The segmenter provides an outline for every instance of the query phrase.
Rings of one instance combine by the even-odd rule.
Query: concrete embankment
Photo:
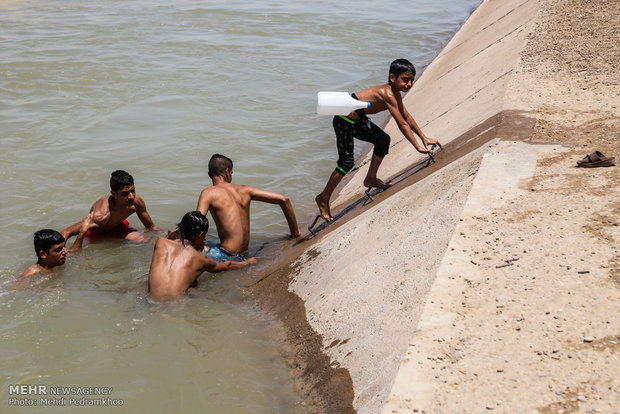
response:
[[[535,53],[524,67],[524,50],[532,49],[532,36],[550,44],[556,41],[543,34],[551,25],[549,16],[558,2],[539,0],[485,0],[423,74],[403,101],[428,136],[439,139],[445,149],[437,153],[435,165],[416,152],[391,121],[385,128],[392,138],[392,147],[379,172],[380,177],[394,179],[394,187],[367,200],[362,183],[366,163],[347,179],[331,206],[338,220],[285,251],[284,261],[262,275],[251,288],[260,306],[277,315],[284,325],[290,350],[290,367],[300,380],[300,391],[307,396],[311,412],[414,412],[438,408],[454,413],[498,408],[511,413],[523,390],[506,389],[501,401],[492,397],[495,378],[485,377],[466,364],[487,351],[492,355],[481,362],[496,374],[510,369],[496,361],[499,353],[524,352],[522,348],[504,349],[502,338],[514,336],[514,326],[499,317],[494,326],[485,326],[484,319],[494,318],[518,299],[523,285],[490,285],[495,291],[476,292],[477,306],[489,313],[476,314],[463,296],[468,285],[483,286],[490,276],[507,277],[505,272],[536,273],[542,290],[541,267],[551,274],[559,262],[570,269],[576,265],[565,262],[568,255],[578,256],[573,246],[589,242],[575,235],[575,243],[558,242],[548,246],[553,254],[521,246],[539,243],[539,234],[522,223],[545,216],[544,226],[551,229],[559,221],[540,212],[578,201],[534,177],[538,174],[552,175],[555,168],[569,169],[571,150],[557,145],[533,146],[522,141],[564,141],[548,130],[565,132],[567,116],[574,130],[618,132],[618,106],[605,101],[616,93],[602,82],[601,89],[578,95],[598,108],[596,114],[573,110],[580,105],[561,99],[576,91],[570,84],[561,93],[541,95],[538,89],[548,76]],[[599,216],[606,218],[617,206],[604,201],[610,191],[617,193],[618,174],[612,171],[612,178],[597,170],[592,179],[607,191],[590,195],[601,198]],[[584,255],[582,265],[615,271],[613,246],[604,242],[596,250],[602,256]],[[450,359],[463,378],[449,377],[452,382],[473,386],[454,389],[465,395],[487,396],[488,401],[456,396],[451,400],[443,394],[450,384],[441,377],[451,370],[445,361]],[[543,325],[531,326],[532,340],[539,332],[554,350],[560,348]],[[584,142],[617,151],[618,140],[592,137]],[[509,231],[516,239],[502,246],[503,230],[516,221],[520,226]],[[543,295],[527,300],[543,307],[554,299]],[[514,200],[534,205],[529,216],[520,216],[524,208]],[[524,305],[520,315],[542,311],[534,306]],[[472,340],[471,330],[481,329],[476,338],[487,338],[486,343]],[[525,365],[537,361],[525,357],[512,362]],[[546,237],[563,238],[562,227]],[[599,369],[604,358],[592,362],[594,369]],[[538,402],[534,397],[527,407],[536,409]],[[532,378],[530,383],[518,384],[526,389],[537,382]],[[588,217],[573,217],[577,226]],[[617,320],[606,314],[607,326]],[[522,377],[528,377],[526,370],[514,370]],[[466,233],[470,243],[458,242]],[[489,230],[495,236],[484,242]],[[468,356],[461,350],[471,344]],[[587,273],[600,278],[598,270]],[[596,11],[605,8],[599,0]],[[429,356],[437,363],[427,365]],[[545,189],[545,197],[535,190]],[[536,229],[542,222],[530,223]],[[587,315],[574,314],[576,320]]]

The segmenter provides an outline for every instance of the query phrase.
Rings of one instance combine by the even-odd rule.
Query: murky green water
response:
[[[8,402],[11,384],[42,384],[47,386],[112,387],[110,398],[122,399],[127,412],[289,413],[302,410],[280,353],[273,322],[244,297],[240,281],[261,266],[238,272],[202,276],[198,290],[184,300],[165,306],[149,306],[143,303],[153,243],[139,246],[110,242],[89,245],[51,275],[23,292],[14,292],[8,286],[34,259],[31,234],[42,227],[60,229],[82,218],[94,200],[109,191],[109,172],[119,168],[130,172],[157,226],[171,229],[184,213],[195,208],[199,190],[210,184],[205,170],[209,156],[218,151],[235,160],[234,182],[248,184],[290,195],[301,223],[314,214],[313,196],[320,191],[337,158],[330,118],[315,115],[316,93],[321,90],[355,90],[386,81],[389,62],[404,56],[421,68],[431,60],[480,0],[395,1],[203,1],[90,0],[0,1],[0,195],[1,205],[0,318],[0,351],[2,355],[1,405],[15,411],[33,412],[31,408],[18,409]],[[287,234],[287,225],[278,207],[256,204],[252,208],[252,251]],[[37,407],[40,412],[86,409],[65,404],[58,407]],[[137,218],[129,218],[133,226],[141,227]]]

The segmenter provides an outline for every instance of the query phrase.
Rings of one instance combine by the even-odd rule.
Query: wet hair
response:
[[[64,242],[65,240],[61,233],[51,229],[43,229],[34,233],[34,247],[37,257],[39,257],[39,251],[49,252],[49,249],[53,246]]]
[[[201,232],[207,233],[209,225],[207,217],[198,211],[192,211],[185,214],[180,222],[177,226],[177,230],[181,233],[181,238],[189,241],[193,241],[199,234]]]
[[[117,192],[123,188],[134,184],[133,178],[130,174],[125,171],[121,170],[117,170],[111,173],[110,182],[110,187],[112,191]]]
[[[231,159],[223,155],[219,154],[214,154],[211,158],[208,165],[209,174],[215,176],[222,176],[227,168],[232,171],[233,167],[233,163]]]
[[[389,72],[390,76],[392,73],[396,77],[403,73],[409,73],[415,76],[416,75],[416,71],[414,66],[411,62],[406,59],[397,59],[392,62],[390,66]],[[388,82],[389,84],[389,79]]]

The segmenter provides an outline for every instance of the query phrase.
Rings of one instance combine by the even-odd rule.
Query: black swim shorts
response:
[[[374,148],[373,153],[382,158],[389,153],[390,136],[365,116],[359,120],[355,121],[345,116],[335,116],[333,120],[333,125],[336,136],[337,147],[339,156],[336,169],[344,175],[354,167],[354,145],[353,138],[374,144]]]

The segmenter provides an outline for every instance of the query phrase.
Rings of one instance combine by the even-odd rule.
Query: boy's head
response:
[[[209,172],[209,176],[213,178],[213,177],[217,176],[224,177],[227,169],[229,170],[230,174],[232,174],[233,167],[233,163],[231,159],[223,155],[219,154],[214,154],[211,158],[208,165]]]
[[[134,185],[134,181],[131,175],[125,171],[121,170],[117,170],[111,173],[110,182],[110,187],[112,191],[117,192],[124,187],[131,186],[129,185]]]
[[[414,65],[406,59],[396,59],[391,63],[389,73],[389,84],[396,87],[400,91],[408,91],[411,87],[416,74],[416,71]]]
[[[207,217],[198,211],[193,211],[185,214],[180,223],[176,226],[181,235],[181,238],[192,242],[196,241],[196,238],[202,236],[204,241],[204,237],[208,231],[208,226],[209,226]]]
[[[111,192],[114,197],[128,206],[133,205],[135,198],[135,187],[133,177],[125,171],[121,170],[117,170],[111,173],[110,184]]]
[[[65,262],[67,252],[65,246],[65,238],[58,232],[51,229],[43,229],[34,233],[34,247],[38,259],[38,263],[47,267],[53,267],[64,264]]]
[[[415,67],[411,62],[406,59],[397,59],[392,62],[390,66],[389,73],[391,75],[393,74],[396,78],[403,73],[409,73],[415,77],[416,73]]]

